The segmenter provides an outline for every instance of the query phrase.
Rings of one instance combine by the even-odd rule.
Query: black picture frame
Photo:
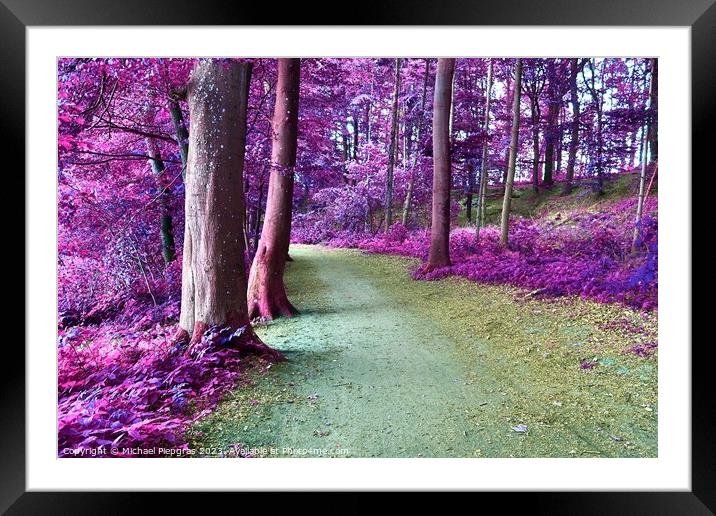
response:
[[[715,113],[716,57],[716,5],[713,0],[505,0],[479,3],[462,0],[376,2],[371,0],[362,1],[353,12],[329,21],[317,19],[317,13],[336,13],[336,3],[287,3],[171,0],[63,0],[0,0],[0,135],[3,149],[25,149],[25,103],[30,101],[25,94],[25,30],[27,26],[66,25],[280,25],[301,22],[309,25],[332,24],[393,25],[494,25],[691,26],[692,116],[692,169],[711,170],[712,120]],[[716,446],[709,421],[712,412],[710,339],[692,346],[692,488],[691,492],[490,493],[478,493],[479,504],[492,501],[507,509],[539,514],[709,514],[716,512]],[[25,492],[25,355],[16,338],[4,341],[5,368],[0,375],[0,510],[10,514],[123,514],[148,508],[147,494],[133,493]],[[174,493],[155,494],[165,513],[179,508],[185,513],[190,507],[187,496]],[[373,506],[373,502],[353,494],[340,512],[363,511]],[[241,510],[261,510],[267,499],[252,501],[242,494]],[[204,511],[208,502],[223,501],[230,494],[215,494],[197,500]],[[16,152],[15,171],[24,166],[24,153]],[[302,505],[303,495],[293,494],[292,505]],[[26,307],[25,325],[32,316],[32,307]],[[410,500],[422,504],[423,495],[415,494]],[[33,272],[25,267],[26,277]],[[462,496],[450,498],[462,502]]]

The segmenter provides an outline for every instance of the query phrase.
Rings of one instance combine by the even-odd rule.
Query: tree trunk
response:
[[[285,289],[283,277],[290,239],[294,178],[294,171],[296,160],[300,70],[300,59],[278,59],[278,80],[276,88],[276,101],[272,123],[272,145],[271,168],[267,198],[266,212],[261,236],[250,272],[248,288],[248,311],[251,318],[260,316],[269,319],[282,315],[291,316],[297,312],[288,299]]]
[[[452,145],[453,139],[453,134],[454,112],[454,103],[455,83],[455,79],[454,68],[453,73],[451,84],[450,109],[449,107],[448,135],[448,140],[450,145]]]
[[[472,222],[472,215],[473,193],[475,185],[475,176],[472,172],[468,172],[467,176],[466,197],[466,203],[465,207],[466,213],[466,220],[468,223]],[[478,204],[476,216],[479,218],[479,204]],[[468,170],[470,166],[468,162],[467,166]]]
[[[452,90],[452,85],[455,63],[455,58],[439,58],[435,86],[433,113],[433,181],[431,242],[427,270],[450,265],[449,250],[450,215],[451,161],[450,152],[450,121]]]
[[[578,61],[576,58],[570,60],[571,75],[570,78],[570,98],[573,110],[573,115],[567,167],[565,180],[562,194],[565,195],[571,194],[579,139],[580,108],[577,85]]]
[[[485,225],[486,211],[486,191],[488,183],[488,139],[487,137],[489,129],[490,111],[492,82],[493,70],[493,63],[491,59],[488,68],[488,72],[485,107],[485,115],[483,125],[483,131],[485,139],[483,143],[481,167],[479,188],[478,193],[479,197],[476,218],[476,240],[479,241],[481,226]]]
[[[500,184],[502,189],[501,195],[504,195],[504,189],[506,184],[509,167],[509,146],[506,146],[504,153],[504,166],[502,171]],[[511,76],[506,77],[506,89],[505,102],[507,106],[510,106],[513,101],[514,90],[511,83]]]
[[[425,59],[425,69],[422,94],[421,103],[421,107],[416,129],[416,136],[415,151],[413,156],[413,160],[404,203],[402,217],[402,224],[407,227],[408,223],[414,188],[415,178],[415,172],[421,152],[421,133],[424,117],[426,99],[426,95],[429,77],[430,63],[430,59]]]
[[[179,147],[182,164],[182,177],[185,179],[188,160],[189,136],[188,132],[184,124],[182,111],[179,102],[173,99],[170,103],[170,113],[175,132],[177,143]]]
[[[372,104],[370,101],[366,103],[365,116],[366,138],[366,143],[372,143],[371,132],[371,108]],[[369,158],[367,152],[364,159],[367,161]]]
[[[352,160],[357,162],[357,152],[359,144],[359,133],[358,118],[353,115],[352,117],[353,133],[352,156]]]
[[[603,192],[603,134],[602,125],[603,127],[602,100],[600,96],[599,98],[597,109],[597,154],[596,158],[597,174],[597,188],[596,193],[602,196]]]
[[[637,162],[637,151],[639,147],[639,144],[637,140],[638,134],[638,129],[635,129],[632,133],[630,139],[630,155],[628,161],[628,166],[632,169],[636,168]]]
[[[389,231],[392,224],[392,207],[393,185],[393,174],[397,151],[397,132],[398,110],[398,101],[400,93],[400,70],[401,58],[395,58],[395,79],[392,104],[392,117],[390,137],[386,182],[385,209],[385,233]]]
[[[593,189],[598,195],[602,195],[603,193],[603,92],[601,87],[598,89],[596,85],[596,78],[597,74],[595,69],[593,59],[586,60],[591,72],[590,81],[585,80],[595,106],[597,118],[596,129],[596,152],[595,161],[597,181]],[[591,81],[591,87],[589,84]]]
[[[650,104],[649,129],[648,135],[649,139],[650,157],[649,162],[654,163],[658,161],[658,74],[658,59],[654,57],[651,61],[651,67],[652,73],[650,85],[650,91],[649,100]]]
[[[548,101],[549,103],[547,115],[546,126],[544,133],[545,137],[545,149],[543,181],[543,186],[550,188],[553,184],[553,171],[555,155],[555,147],[558,118],[561,105],[561,101],[558,97],[556,80],[557,80],[554,59],[548,60]]]
[[[515,173],[518,143],[520,119],[520,97],[522,73],[523,64],[522,59],[518,58],[516,62],[515,75],[515,92],[513,100],[513,117],[509,159],[508,172],[505,184],[505,189],[501,219],[501,237],[500,241],[501,245],[506,247],[508,244],[509,220],[512,190]]]
[[[533,174],[532,178],[534,191],[539,193],[540,159],[539,123],[541,116],[539,102],[539,98],[531,97],[531,115],[532,129],[533,151]]]
[[[257,250],[260,236],[262,217],[263,216],[262,209],[264,190],[264,176],[265,170],[263,168],[259,179],[258,190],[258,197],[254,220],[254,225],[252,229],[253,244],[253,248]]]
[[[162,246],[162,254],[165,264],[168,264],[176,258],[175,243],[173,232],[173,223],[170,210],[171,200],[171,194],[170,185],[167,180],[165,166],[155,141],[151,138],[146,138],[146,144],[151,168],[154,174],[158,191],[158,202],[160,209],[160,231]]]
[[[244,207],[243,172],[246,132],[246,115],[251,67],[250,63],[222,63],[202,60],[193,70],[188,89],[191,129],[186,180],[185,232],[182,277],[182,295],[179,339],[189,341],[189,350],[201,339],[207,329],[213,326],[227,327],[233,331],[232,344],[272,359],[281,359],[282,355],[264,345],[253,333],[247,312],[243,230]]]
[[[645,183],[648,165],[655,161],[654,156],[653,149],[649,161],[644,154],[642,161],[639,179],[639,188],[637,208],[632,244],[632,252],[636,252],[640,246],[641,228],[645,198]],[[650,81],[649,104],[646,110],[647,114],[647,125],[644,137],[644,153],[646,154],[647,142],[655,131],[652,130],[654,106],[658,81],[657,58],[651,58],[651,68],[652,72]]]
[[[555,178],[558,178],[561,172],[563,149],[563,141],[564,137],[563,133],[564,121],[564,105],[561,104],[557,119],[556,136],[556,143],[554,165],[554,174]]]

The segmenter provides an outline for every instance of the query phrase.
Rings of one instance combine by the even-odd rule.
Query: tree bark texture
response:
[[[570,100],[572,105],[573,117],[571,127],[571,135],[569,147],[568,161],[565,180],[563,188],[563,195],[567,195],[571,193],[576,161],[576,156],[579,143],[580,107],[577,85],[578,63],[578,59],[574,58],[570,60]]]
[[[412,203],[412,198],[414,189],[416,169],[421,152],[421,133],[425,111],[426,98],[430,67],[430,59],[425,59],[425,69],[422,93],[420,112],[416,128],[416,135],[415,150],[404,203],[402,215],[402,224],[407,227],[409,220],[410,210]]]
[[[294,182],[294,170],[296,162],[300,72],[300,59],[279,59],[276,101],[272,122],[272,154],[266,210],[261,236],[250,272],[247,295],[249,316],[270,319],[280,316],[293,316],[297,311],[287,297],[283,278],[290,240]]]
[[[451,162],[450,149],[450,118],[452,94],[452,86],[455,64],[455,58],[439,58],[437,68],[433,112],[433,180],[431,241],[428,260],[428,269],[433,269],[450,265],[449,250],[450,215]]]
[[[394,165],[396,160],[397,150],[397,132],[398,110],[398,101],[400,93],[400,72],[401,58],[395,58],[395,79],[392,103],[392,117],[388,161],[387,167],[386,182],[385,207],[385,233],[389,231],[392,224],[393,179]]]
[[[483,143],[480,179],[478,194],[478,204],[476,216],[476,240],[479,241],[481,226],[485,224],[486,212],[486,191],[488,183],[488,136],[490,116],[491,95],[493,75],[493,63],[491,59],[488,66],[487,88],[486,91],[485,114],[483,125],[483,132],[485,139]]]
[[[229,64],[206,60],[196,65],[189,80],[188,97],[191,125],[186,182],[185,230],[182,275],[182,298],[180,320],[180,339],[189,338],[189,349],[201,340],[207,329],[218,326],[236,330],[236,343],[272,359],[280,359],[282,355],[264,345],[254,334],[249,321],[246,300],[245,254],[243,233],[245,210],[243,172],[246,132],[246,120],[251,64],[234,62]]]
[[[150,165],[154,175],[158,193],[158,203],[160,210],[160,233],[162,245],[162,254],[165,264],[168,264],[176,259],[175,243],[173,231],[173,222],[170,209],[171,203],[171,188],[170,181],[167,181],[165,166],[155,141],[147,136],[146,141],[147,151],[150,158]]]
[[[641,228],[646,191],[645,187],[648,165],[655,161],[654,148],[652,145],[652,153],[649,160],[644,155],[642,158],[639,180],[639,186],[637,208],[632,243],[632,252],[636,252],[640,246]],[[657,58],[651,58],[651,75],[649,91],[649,104],[646,110],[647,114],[647,126],[644,138],[644,150],[646,155],[646,144],[656,132],[651,125],[656,121],[653,115],[655,107],[653,103],[656,98],[656,93],[658,81]]]
[[[511,141],[510,146],[508,171],[505,185],[505,189],[501,219],[501,237],[500,242],[502,246],[508,246],[509,219],[511,204],[511,197],[514,180],[519,136],[520,114],[520,97],[522,73],[523,64],[521,59],[517,58],[515,73],[515,92],[513,100],[513,115]]]

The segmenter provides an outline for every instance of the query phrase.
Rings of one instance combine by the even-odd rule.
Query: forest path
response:
[[[255,375],[255,387],[238,389],[213,414],[194,427],[202,432],[192,445],[224,447],[239,443],[264,455],[376,457],[645,456],[656,455],[656,366],[644,361],[605,350],[609,366],[598,371],[580,371],[574,344],[566,344],[563,350],[550,348],[552,338],[568,341],[584,340],[593,330],[587,325],[544,309],[545,302],[516,303],[513,289],[478,285],[454,277],[438,282],[412,281],[405,258],[365,255],[357,251],[329,249],[315,246],[292,246],[286,281],[290,297],[301,313],[298,317],[274,321],[256,330],[265,342],[285,353],[289,361],[276,365],[265,375]],[[527,425],[528,432],[514,431],[520,425]],[[611,368],[610,378],[597,378]],[[617,374],[617,365],[630,374]],[[537,314],[520,319],[535,309]]]

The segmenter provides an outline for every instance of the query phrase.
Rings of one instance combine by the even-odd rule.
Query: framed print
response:
[[[691,340],[692,167],[706,158],[713,105],[715,8],[711,2],[540,2],[514,0],[495,6],[447,1],[437,5],[363,5],[347,25],[318,24],[300,9],[178,2],[2,2],[3,135],[7,150],[24,148],[26,211],[26,350],[7,346],[13,356],[4,378],[2,508],[10,514],[132,512],[147,502],[136,491],[467,491],[482,497],[510,496],[510,502],[544,514],[663,513],[710,514],[716,506],[713,447],[709,433],[708,347]],[[186,502],[163,494],[167,508]]]

